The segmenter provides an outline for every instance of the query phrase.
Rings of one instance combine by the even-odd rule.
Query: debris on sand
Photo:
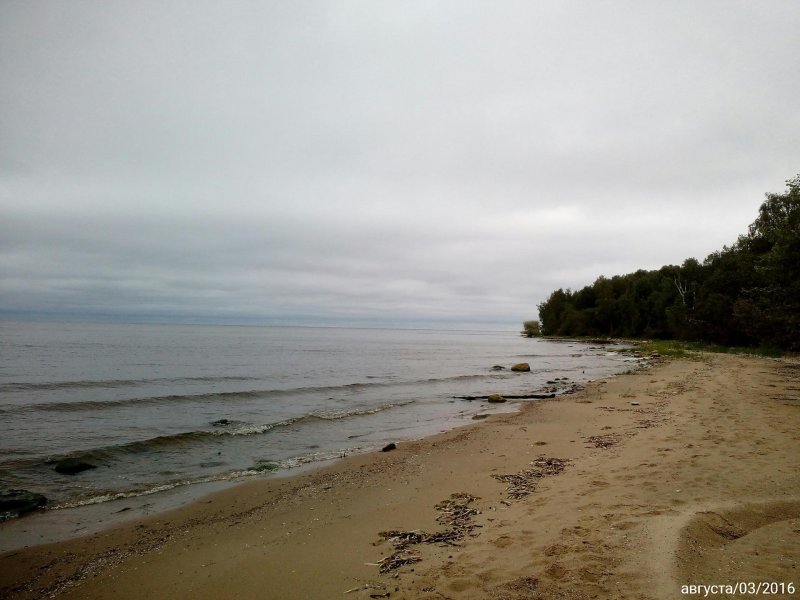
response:
[[[620,440],[619,435],[611,433],[613,434],[606,434],[602,435],[594,436],[587,438],[587,442],[597,448],[603,448],[603,449],[615,446],[619,444]]]
[[[563,459],[541,456],[531,463],[532,468],[514,474],[498,475],[494,474],[491,476],[496,479],[504,482],[508,485],[507,490],[508,496],[513,499],[520,499],[533,493],[540,479],[547,476],[559,475],[570,461],[567,459]]]
[[[410,531],[392,530],[380,532],[379,536],[390,542],[395,549],[395,553],[382,559],[377,563],[381,574],[394,570],[402,566],[418,562],[422,559],[417,554],[411,554],[408,550],[410,546],[420,544],[439,544],[449,546],[455,546],[468,535],[474,536],[473,530],[482,526],[472,522],[474,516],[481,514],[478,510],[469,506],[477,498],[469,494],[463,493],[452,494],[450,498],[439,503],[435,507],[441,514],[435,520],[448,528],[440,532],[430,533],[419,530]]]
[[[401,551],[381,559],[378,564],[380,573],[384,574],[401,567],[402,566],[416,563],[422,560],[419,556],[406,553]]]

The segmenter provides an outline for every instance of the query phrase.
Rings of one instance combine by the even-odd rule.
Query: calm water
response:
[[[578,383],[629,369],[629,362],[604,348],[521,338],[517,333],[450,331],[317,328],[74,324],[0,322],[0,489],[22,488],[42,493],[58,508],[139,495],[192,483],[257,476],[358,451],[375,449],[390,441],[419,437],[464,423],[479,412],[507,409],[452,398],[459,395],[518,394],[540,390],[548,380],[563,376]],[[68,457],[80,458],[98,467],[72,476],[54,472],[55,462]],[[533,369],[528,375],[490,369],[493,365],[508,365],[528,361]]]

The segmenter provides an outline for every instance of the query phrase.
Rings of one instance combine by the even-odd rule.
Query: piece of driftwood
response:
[[[531,394],[509,395],[505,394],[502,396],[506,399],[550,399],[555,397],[556,393],[549,393],[545,394],[539,393]],[[453,398],[465,400],[489,400],[490,395],[467,395],[463,396],[453,396]]]
[[[582,385],[576,383],[564,381],[554,381],[555,385],[550,386],[525,394],[501,394],[506,399],[514,400],[519,399],[551,399],[563,395],[572,394],[578,391],[585,389]],[[491,395],[463,395],[459,396],[452,396],[456,399],[469,400],[488,400]]]

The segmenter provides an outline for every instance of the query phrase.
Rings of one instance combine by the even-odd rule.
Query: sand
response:
[[[796,361],[704,354],[694,360],[665,361],[651,369],[596,382],[575,395],[527,404],[520,413],[495,415],[466,427],[415,442],[400,443],[395,451],[350,457],[324,469],[296,477],[247,483],[166,513],[142,519],[84,538],[23,549],[0,557],[0,596],[12,598],[340,598],[443,599],[600,598],[663,599],[704,597],[681,594],[687,585],[732,585],[742,582],[800,585],[800,368]],[[381,574],[379,562],[389,562],[416,561]],[[379,534],[391,530],[408,533],[392,542]],[[800,598],[797,590],[770,598]],[[762,597],[713,593],[707,597]]]

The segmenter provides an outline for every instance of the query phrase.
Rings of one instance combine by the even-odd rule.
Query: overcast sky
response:
[[[151,320],[517,328],[556,287],[580,288],[597,278],[704,257],[744,233],[765,196],[800,171],[800,1],[782,1],[393,1],[281,1],[1,0],[0,22],[0,310],[5,317],[56,316]]]

